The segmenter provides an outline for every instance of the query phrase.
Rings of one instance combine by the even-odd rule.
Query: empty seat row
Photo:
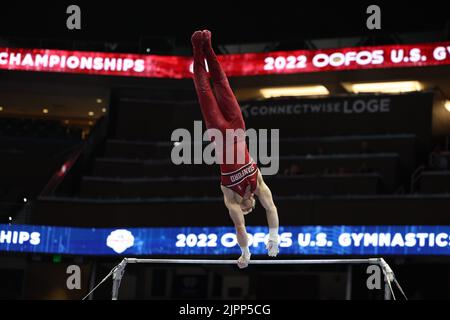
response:
[[[25,137],[48,138],[60,138],[81,139],[82,129],[77,127],[66,126],[61,123],[61,121],[53,120],[35,119],[11,118],[0,118],[0,137]]]
[[[361,154],[387,152],[393,152],[398,153],[402,156],[410,158],[413,156],[415,144],[415,135],[394,135],[352,136],[313,138],[279,139],[279,151],[283,156],[330,154]],[[170,141],[146,142],[119,140],[108,140],[105,149],[105,157],[114,158],[123,158],[142,159],[165,158],[169,157],[174,146],[174,143]],[[205,147],[209,142],[202,142]],[[270,149],[270,140],[268,144]]]
[[[31,224],[91,227],[159,227],[166,226],[170,227],[187,226],[231,226],[230,218],[221,198],[209,199],[179,199],[168,201],[167,199],[117,200],[113,199],[107,200],[72,198],[40,198],[34,207]],[[450,196],[434,197],[376,196],[342,197],[280,197],[275,194],[275,200],[283,225],[382,225],[388,223],[392,225],[401,225],[407,223],[413,225],[450,225],[450,217],[448,210],[450,203]],[[266,214],[258,202],[254,212],[246,216],[246,225],[267,226]]]
[[[118,179],[91,177],[84,177],[82,181],[80,195],[84,197],[105,198],[129,198],[182,197],[220,197],[222,194],[220,188],[220,181],[218,177],[195,177],[173,178]],[[376,174],[348,174],[344,175],[316,175],[294,176],[266,176],[265,181],[270,187],[273,193],[279,196],[308,195],[326,195],[365,194],[376,194],[380,177]]]
[[[343,174],[348,173],[377,173],[383,177],[383,181],[387,188],[392,188],[396,181],[396,171],[398,163],[398,154],[373,154],[369,155],[346,155],[334,156],[330,155],[299,157],[279,157],[279,173],[296,175],[303,174],[310,174],[333,173]],[[175,165],[169,160],[163,160],[147,161],[124,159],[115,159],[97,158],[94,163],[92,176],[107,177],[137,178],[150,177],[171,177],[194,176],[218,176],[220,170],[218,165],[195,164],[195,165],[190,164]],[[275,161],[270,165],[275,166]]]
[[[450,171],[430,171],[428,172],[424,172],[420,175],[419,186],[419,192],[427,194],[441,194],[450,193]]]

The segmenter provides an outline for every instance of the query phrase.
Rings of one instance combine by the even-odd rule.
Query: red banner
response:
[[[305,73],[327,71],[404,67],[416,67],[450,65],[450,42],[438,43],[350,48],[319,50],[306,50],[262,53],[223,55],[219,58],[228,76],[252,76],[259,75]],[[94,52],[30,49],[0,48],[0,69],[9,70],[74,73],[104,75],[179,79],[191,77],[192,69],[192,58],[180,56],[165,56],[107,53]]]

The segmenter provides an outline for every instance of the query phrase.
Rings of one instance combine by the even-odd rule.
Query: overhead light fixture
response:
[[[447,111],[450,112],[450,100],[446,100],[445,105],[444,105]]]
[[[88,114],[88,115],[92,117],[93,115],[94,117],[94,112],[93,111],[89,111]]]
[[[45,108],[41,111],[45,114],[48,114],[49,110],[46,108]]]
[[[344,88],[349,92],[356,93],[395,93],[408,92],[419,91],[423,89],[422,84],[418,81],[396,81],[394,82],[382,82],[360,83],[343,83]]]
[[[99,105],[100,104],[104,101],[100,98],[97,98],[96,101]]]
[[[0,106],[0,112],[4,110],[3,106]]]
[[[106,108],[102,108],[102,112],[105,113],[106,113],[107,109]]]
[[[260,89],[260,93],[262,94],[264,98],[280,97],[287,96],[309,96],[328,95],[329,93],[328,89],[324,86],[320,85],[312,85],[310,86],[306,86],[284,87],[278,87],[264,88]]]

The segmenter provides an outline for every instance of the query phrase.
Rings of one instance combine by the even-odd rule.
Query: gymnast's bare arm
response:
[[[279,224],[278,213],[277,208],[274,203],[272,193],[271,191],[265,182],[260,172],[258,170],[258,181],[256,191],[255,189],[255,194],[266,211],[266,215],[269,228],[269,239],[267,245],[268,255],[274,257],[279,253],[278,245],[278,234]]]
[[[234,224],[236,231],[238,243],[242,251],[242,254],[238,261],[238,265],[240,264],[245,265],[250,259],[250,253],[248,247],[248,238],[245,223],[245,215],[249,213],[242,210],[240,204],[242,201],[242,197],[241,197],[233,191],[223,186],[220,186],[224,195],[224,202],[229,211],[230,216]],[[278,236],[279,222],[277,209],[274,203],[271,191],[265,182],[260,172],[258,172],[258,178],[257,189],[255,190],[255,194],[266,211],[266,215],[269,228],[269,239],[267,245],[268,255],[274,257],[278,254]]]
[[[243,268],[247,267],[251,255],[248,246],[248,236],[246,230],[244,214],[239,204],[240,202],[237,197],[241,198],[235,192],[223,186],[221,186],[222,191],[224,195],[224,202],[229,211],[229,214],[234,224],[237,236],[237,240],[242,252],[242,254],[237,262],[239,268]]]

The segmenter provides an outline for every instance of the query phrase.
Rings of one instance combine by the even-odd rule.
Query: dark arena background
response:
[[[9,2],[1,5],[0,18],[0,300],[111,300],[113,287],[112,276],[87,296],[113,269],[119,300],[172,300],[191,301],[230,300],[256,304],[258,300],[404,300],[449,300],[450,290],[450,17],[444,3],[397,2],[393,4],[354,2],[302,4],[256,2],[250,5],[230,1],[226,6],[194,1],[161,7],[146,2]],[[273,194],[280,221],[280,252],[276,258],[268,257],[265,245],[269,233],[264,209],[258,201],[253,212],[245,216],[253,260],[265,261],[240,270],[235,263],[241,253],[220,187],[220,166],[204,164],[202,155],[209,142],[202,140],[205,127],[195,128],[202,117],[193,83],[191,34],[200,29],[211,30],[213,44],[239,103],[248,129],[258,132],[261,143],[270,146],[266,157],[257,156],[260,168],[274,168],[275,172],[264,177]],[[116,267],[124,258],[156,259],[127,264],[123,273]],[[173,162],[181,143],[186,164]],[[172,135],[177,128],[188,134],[190,143]],[[397,281],[385,281],[385,274],[391,267]]]

